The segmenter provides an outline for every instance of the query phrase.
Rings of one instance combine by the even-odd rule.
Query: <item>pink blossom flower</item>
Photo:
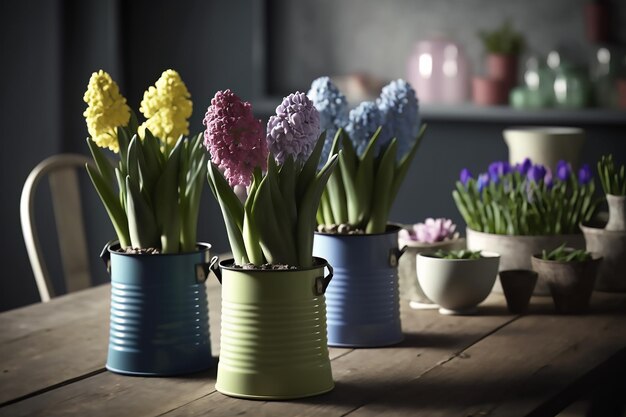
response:
[[[431,218],[427,218],[424,223],[418,223],[414,225],[408,230],[404,229],[400,230],[400,237],[406,241],[415,241],[423,243],[433,243],[455,238],[459,235],[455,233],[456,225],[449,219],[441,218],[435,219]]]
[[[268,150],[264,132],[260,120],[254,119],[250,102],[244,102],[230,90],[216,92],[206,113],[203,123],[206,127],[204,134],[204,145],[210,152],[212,162],[222,170],[231,187],[238,185],[250,186],[253,171],[257,167],[266,170]]]

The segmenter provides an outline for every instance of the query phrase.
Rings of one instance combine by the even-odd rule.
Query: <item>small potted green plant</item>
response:
[[[626,191],[626,167],[622,165],[616,168],[612,155],[603,156],[598,163],[598,172],[608,204],[609,211],[606,225],[589,222],[580,224],[584,234],[587,250],[602,255],[603,261],[599,268],[596,284],[596,289],[604,291],[619,292],[626,292],[626,278],[624,274],[626,267],[626,211],[624,207]]]
[[[187,139],[188,123],[192,108],[189,92],[177,72],[167,69],[152,88],[145,92],[140,110],[147,120],[140,125],[108,73],[100,71],[92,75],[84,99],[88,106],[84,113],[90,136],[87,141],[96,166],[86,165],[87,171],[116,231],[117,241],[107,244],[103,256],[110,268],[112,291],[110,335],[106,369],[120,373],[138,375],[170,375],[198,371],[213,365],[208,326],[208,310],[204,282],[208,268],[210,244],[196,242],[198,210],[206,170],[205,153],[201,145],[201,134]],[[115,168],[101,148],[108,148],[117,156]],[[207,270],[196,268],[204,265]]]
[[[437,250],[456,250],[465,248],[465,239],[460,237],[452,220],[443,218],[428,218],[423,222],[405,226],[399,231],[398,240],[399,247],[407,247],[404,255],[399,258],[398,270],[400,283],[400,292],[401,298],[408,299],[411,307],[415,309],[425,309],[435,308],[439,307],[426,297],[418,283],[415,263],[417,254],[424,252],[431,252]]]
[[[482,41],[487,54],[486,60],[487,68],[487,77],[483,78],[478,77],[474,79],[474,99],[479,104],[502,104],[506,102],[509,92],[517,84],[518,57],[524,46],[524,39],[522,35],[514,30],[508,19],[498,28],[491,31],[480,31],[478,35]]]
[[[230,90],[217,92],[205,114],[205,145],[212,155],[208,170],[209,185],[222,210],[233,258],[224,260],[214,269],[222,285],[222,324],[220,357],[215,388],[225,394],[238,397],[262,399],[284,399],[311,396],[329,391],[334,387],[327,348],[325,291],[333,272],[324,279],[324,268],[332,269],[325,259],[313,256],[313,234],[316,224],[316,211],[326,184],[337,163],[338,156],[333,154],[318,172],[318,164],[324,143],[324,134],[320,135],[319,114],[304,92],[286,96],[268,122],[266,131],[254,116],[250,103],[243,101]]]
[[[433,253],[421,253],[417,255],[416,264],[417,274],[420,285],[427,297],[440,306],[439,313],[444,314],[475,314],[478,306],[489,294],[497,276],[500,255],[494,252],[465,250],[453,251],[440,251]]]
[[[539,279],[547,283],[557,311],[563,313],[580,313],[588,309],[591,296],[596,278],[598,267],[602,260],[602,257],[595,256],[585,250],[569,248],[563,245],[551,251],[542,250],[542,253],[533,255],[532,260],[532,267],[539,275]]]
[[[487,172],[479,174],[476,178],[466,169],[462,171],[453,194],[456,205],[467,225],[467,245],[468,249],[497,251],[502,255],[500,270],[531,269],[530,258],[535,253],[553,249],[564,243],[571,247],[584,248],[584,238],[579,232],[579,223],[591,220],[600,200],[594,196],[595,186],[589,165],[584,165],[576,174],[568,162],[560,161],[554,174],[550,169],[526,159],[523,163],[512,166],[505,162],[495,162],[489,165]],[[535,289],[535,294],[548,295],[548,288],[540,280]],[[495,290],[501,292],[500,283],[496,282]]]
[[[338,130],[328,152],[338,157],[338,167],[327,183],[317,214],[318,229],[314,239],[314,253],[329,260],[337,272],[327,292],[328,306],[328,333],[330,346],[368,347],[390,345],[400,342],[403,338],[400,319],[397,266],[401,251],[398,246],[398,234],[400,227],[388,224],[389,212],[418,149],[425,127],[420,125],[417,97],[411,86],[405,80],[397,80],[384,87],[376,102],[362,102],[345,117],[341,117],[347,104],[336,87],[326,77],[314,81],[309,94],[320,111],[324,130]],[[328,103],[342,104],[328,107]]]

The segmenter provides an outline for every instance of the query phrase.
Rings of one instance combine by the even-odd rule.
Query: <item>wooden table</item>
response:
[[[58,298],[49,303],[30,306],[0,314],[0,416],[160,416],[241,415],[264,416],[463,416],[533,416],[554,415],[587,390],[626,370],[626,294],[594,293],[590,314],[576,316],[554,315],[550,297],[533,297],[530,316],[508,315],[502,295],[491,295],[481,306],[478,316],[441,316],[435,311],[413,311],[403,305],[402,318],[406,341],[394,347],[370,349],[330,349],[336,388],[331,393],[307,399],[281,402],[250,401],[227,397],[214,390],[216,369],[184,377],[148,378],[116,375],[104,369],[108,334],[109,286],[105,285]],[[208,282],[213,349],[219,353],[219,288],[214,279]]]

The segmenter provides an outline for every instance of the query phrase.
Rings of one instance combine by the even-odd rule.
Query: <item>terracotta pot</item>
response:
[[[476,77],[472,79],[473,93],[473,102],[478,105],[486,106],[501,105],[506,103],[508,96],[508,92],[503,81],[498,79]]]
[[[466,228],[467,244],[467,248],[471,250],[485,250],[501,253],[500,270],[521,269],[531,269],[531,256],[536,253],[541,253],[542,250],[552,250],[564,243],[569,247],[580,249],[585,249],[585,242],[582,234],[568,235],[530,236],[501,235],[479,232]],[[549,295],[549,290],[545,283],[539,281],[536,286],[534,291],[534,295]],[[496,281],[493,291],[497,293],[502,293],[502,288],[499,281]]]
[[[577,262],[568,262],[544,260],[538,255],[533,255],[532,260],[532,267],[539,275],[539,281],[545,282],[549,287],[557,312],[562,313],[581,313],[587,310],[596,279],[598,268],[603,258],[597,257],[587,261]]]
[[[487,71],[489,78],[498,79],[503,81],[503,82],[507,97],[509,92],[517,83],[517,75],[518,59],[517,55],[489,54],[487,57]]]
[[[516,270],[505,270],[499,272],[500,281],[507,303],[508,310],[514,314],[523,314],[527,312],[530,299],[537,282],[538,275],[536,271],[521,269]]]
[[[580,225],[586,241],[586,250],[603,257],[603,261],[599,267],[596,283],[596,289],[601,291],[616,292],[626,292],[626,231],[610,231],[603,228],[602,225]]]
[[[416,257],[419,253],[430,252],[434,252],[440,250],[459,250],[465,248],[465,239],[461,238],[428,244],[413,241],[409,241],[399,238],[398,241],[399,247],[406,247],[405,253],[400,258],[398,262],[399,286],[401,299],[409,300],[412,308],[420,309],[425,308],[435,308],[438,306],[427,298],[419,284],[416,271]]]
[[[606,230],[611,231],[626,231],[626,196],[622,196],[607,194],[606,197],[608,203],[609,213],[609,218],[608,222],[605,227]]]

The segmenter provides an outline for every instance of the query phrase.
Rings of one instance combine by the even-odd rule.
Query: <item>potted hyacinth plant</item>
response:
[[[410,306],[415,309],[428,309],[438,307],[432,301],[427,298],[418,282],[416,270],[416,257],[419,253],[440,250],[459,250],[465,248],[465,239],[460,237],[452,220],[443,218],[428,218],[423,222],[406,226],[399,231],[398,238],[399,247],[406,247],[405,254],[400,257],[398,265],[400,296],[409,300]]]
[[[626,292],[626,278],[624,274],[626,267],[626,212],[625,208],[626,194],[626,165],[616,166],[612,155],[602,156],[597,166],[598,172],[608,205],[609,211],[607,224],[584,223],[580,225],[585,237],[586,249],[603,257],[603,260],[599,267],[596,283],[596,289],[604,291],[617,292]]]
[[[106,245],[102,256],[110,269],[112,289],[110,335],[106,368],[114,372],[136,375],[169,375],[193,372],[210,367],[213,363],[209,336],[208,311],[204,282],[207,276],[210,245],[196,242],[198,211],[205,169],[205,157],[200,135],[188,139],[188,120],[193,109],[188,90],[177,72],[168,69],[144,94],[140,109],[146,119],[141,125],[121,94],[117,85],[105,71],[92,74],[84,99],[88,106],[84,113],[90,136],[87,142],[96,166],[86,165],[87,171],[116,231],[117,240]],[[109,148],[117,158],[115,168],[101,148]]]
[[[500,270],[530,269],[530,259],[533,254],[545,249],[550,251],[565,242],[570,247],[583,248],[584,243],[578,225],[592,219],[599,201],[594,197],[595,187],[590,168],[585,163],[576,175],[568,162],[560,161],[554,175],[550,169],[526,159],[523,163],[511,166],[506,162],[493,162],[487,171],[474,178],[467,169],[463,169],[452,196],[467,225],[467,248],[475,250],[487,250],[501,253]],[[548,289],[540,280],[535,289],[535,294],[548,295]],[[494,289],[498,292],[502,292],[498,282]]]
[[[388,224],[389,213],[393,202],[415,156],[425,128],[420,126],[417,98],[414,91],[405,80],[397,80],[384,87],[376,102],[363,102],[348,113],[345,97],[332,83],[327,76],[313,81],[309,95],[322,115],[322,128],[329,132],[336,132],[329,149],[330,158],[338,155],[338,167],[328,181],[317,214],[318,229],[314,241],[314,254],[327,259],[338,270],[326,294],[328,301],[328,323],[329,345],[359,347],[391,345],[400,342],[403,338],[399,314],[399,300],[397,270],[398,259],[402,252],[398,248],[398,226]]]
[[[317,209],[325,186],[337,163],[338,156],[333,154],[318,172],[318,165],[325,138],[320,132],[319,113],[304,93],[295,93],[284,98],[264,130],[259,120],[254,117],[250,103],[244,102],[231,91],[217,91],[206,114],[205,144],[211,155],[208,171],[209,185],[221,208],[234,258],[221,261],[218,269],[214,269],[221,281],[223,306],[220,360],[218,366],[216,390],[228,395],[247,398],[280,399],[304,397],[324,393],[334,388],[326,341],[326,312],[324,292],[333,273],[326,260],[313,256],[313,238]],[[324,279],[324,268],[331,271]]]

